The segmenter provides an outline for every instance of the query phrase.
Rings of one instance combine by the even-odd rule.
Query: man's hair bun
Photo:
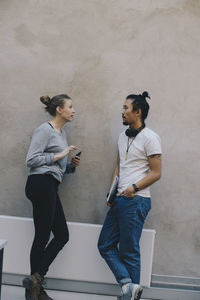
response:
[[[145,91],[142,93],[142,97],[145,98],[149,98],[150,100],[150,97],[147,91]]]
[[[49,106],[51,99],[49,96],[41,96],[40,99],[41,102],[47,106]]]

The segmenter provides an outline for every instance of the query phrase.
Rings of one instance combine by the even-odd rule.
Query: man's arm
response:
[[[110,190],[115,178],[115,176],[119,176],[119,164],[120,162],[119,153],[118,153],[116,165],[114,170],[110,186],[109,191],[110,193]],[[109,203],[106,204],[109,206],[111,206],[111,204]]]
[[[118,153],[116,165],[114,170],[111,182],[109,192],[110,190],[115,178],[115,176],[119,176],[119,164],[120,160],[119,155]]]
[[[141,180],[137,182],[134,182],[139,190],[141,190],[151,185],[155,182],[160,179],[161,175],[161,154],[156,154],[148,156],[148,159],[150,170],[149,174],[146,176]],[[131,185],[124,191],[120,194],[122,195],[122,194],[129,197],[133,197],[134,195],[134,187]]]
[[[140,182],[135,183],[139,189],[140,190],[145,188],[151,185],[155,182],[159,180],[161,177],[161,154],[153,154],[155,155],[150,155],[148,158],[149,166],[151,171],[150,172],[146,177],[139,181]]]

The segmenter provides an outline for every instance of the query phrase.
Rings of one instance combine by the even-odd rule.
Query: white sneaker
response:
[[[143,290],[143,288],[138,284],[134,284],[133,287],[132,291],[132,295],[131,300],[140,300]]]
[[[133,283],[127,283],[123,285],[122,288],[121,297],[118,299],[123,300],[130,300],[132,299],[132,295],[133,287],[134,287]]]

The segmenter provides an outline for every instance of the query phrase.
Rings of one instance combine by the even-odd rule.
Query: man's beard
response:
[[[130,125],[127,121],[123,121],[123,125],[127,126]]]

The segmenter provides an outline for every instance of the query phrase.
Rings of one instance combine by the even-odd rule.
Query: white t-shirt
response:
[[[132,143],[128,151],[127,160],[125,160],[126,156],[127,146],[128,140],[128,136],[126,136],[125,131],[121,133],[119,137],[118,144],[120,160],[119,180],[118,187],[118,194],[125,190],[129,185],[135,184],[142,179],[148,174],[150,170],[148,160],[148,156],[155,154],[161,154],[161,145],[160,138],[155,132],[150,129],[145,127],[135,138]],[[150,197],[150,188],[148,187],[144,189],[137,192],[136,194],[145,197]],[[132,138],[129,138],[129,145],[132,140]]]

